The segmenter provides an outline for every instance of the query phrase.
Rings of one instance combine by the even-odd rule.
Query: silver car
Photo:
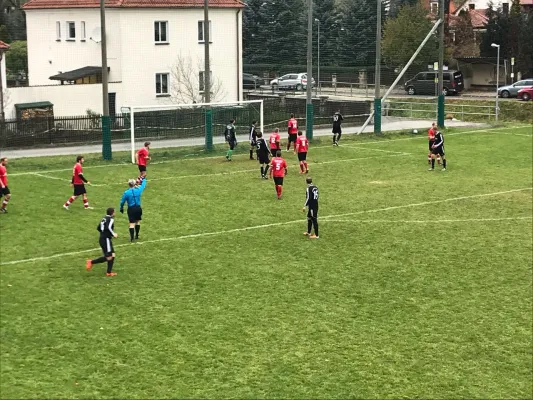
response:
[[[529,79],[525,80],[522,80],[515,83],[514,84],[501,87],[498,90],[498,96],[503,98],[516,97],[519,90],[524,89],[522,88],[533,86],[533,79]]]
[[[305,90],[307,87],[307,77],[306,73],[293,74],[287,74],[273,80],[270,83],[273,89],[286,89]],[[315,82],[314,78],[312,78],[311,83],[312,87],[314,86]]]

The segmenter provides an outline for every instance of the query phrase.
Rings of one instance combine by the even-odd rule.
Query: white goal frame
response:
[[[129,109],[130,117],[131,135],[130,133],[131,147],[131,161],[134,165],[136,152],[135,141],[135,112],[143,111],[174,110],[182,108],[189,108],[201,106],[223,106],[249,104],[259,104],[260,108],[259,113],[259,130],[264,133],[264,101],[262,100],[246,100],[229,102],[207,103],[203,103],[163,105],[141,106],[124,106],[120,109]]]

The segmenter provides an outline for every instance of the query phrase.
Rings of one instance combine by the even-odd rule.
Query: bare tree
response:
[[[203,76],[203,60],[198,58],[194,61],[191,55],[184,55],[180,52],[171,70],[171,87],[170,92],[172,102],[180,104],[199,103],[203,102],[204,79]],[[214,102],[220,101],[227,95],[220,79],[215,76],[211,76],[211,101]]]

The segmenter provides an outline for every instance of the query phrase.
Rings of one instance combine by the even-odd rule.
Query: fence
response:
[[[436,119],[437,113],[437,102],[425,102],[399,101],[393,100],[387,102],[383,107],[383,111],[386,116],[403,117],[411,119]],[[446,115],[464,121],[476,121],[491,122],[495,121],[495,106],[491,105],[474,105],[468,104],[446,103]]]

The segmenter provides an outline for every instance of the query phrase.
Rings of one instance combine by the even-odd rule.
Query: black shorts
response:
[[[440,155],[442,158],[445,154],[444,151],[444,147],[443,145],[432,149],[432,154],[436,155]]]
[[[307,152],[298,152],[298,160],[301,161],[306,161]]]
[[[101,236],[99,242],[101,248],[105,257],[111,257],[114,252],[113,243],[112,244],[112,239]]]
[[[273,177],[275,185],[278,185],[283,186],[283,179],[285,178],[281,177]]]
[[[332,130],[332,133],[335,134],[340,134],[342,133],[341,126],[334,126]]]
[[[279,150],[281,149],[271,148],[270,150],[273,157],[276,157],[276,154],[278,150]]]
[[[434,144],[434,140],[429,140],[429,151],[432,152],[433,150],[432,145]]]
[[[318,206],[316,207],[309,207],[308,211],[307,216],[308,219],[317,218],[318,214]]]
[[[10,194],[10,190],[9,190],[8,186],[3,187],[5,188],[0,188],[0,199],[3,196],[8,195]]]
[[[129,222],[132,223],[143,220],[142,219],[142,208],[139,206],[135,206],[131,207],[128,207],[127,211],[128,219],[129,217]]]
[[[270,164],[270,159],[268,154],[258,154],[258,160],[260,164]]]
[[[147,171],[147,167],[144,165],[138,165],[139,172],[145,172]]]
[[[86,189],[84,185],[85,184],[76,184],[78,185],[74,185],[74,196],[78,196],[82,195],[86,193]]]
[[[250,145],[254,147],[257,147],[257,143],[256,139],[251,139],[250,141]]]
[[[297,138],[297,134],[296,133],[294,134],[290,134],[288,135],[288,139],[289,143],[294,142],[296,142]]]

